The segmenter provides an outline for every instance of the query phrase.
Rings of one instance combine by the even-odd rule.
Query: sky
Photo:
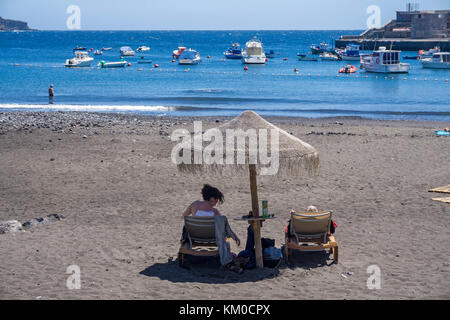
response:
[[[396,10],[405,10],[408,0],[217,0],[0,0],[0,17],[28,22],[30,28],[42,30],[68,30],[67,21],[71,14],[66,12],[69,6],[74,5],[80,7],[80,30],[87,30],[349,30],[354,29],[359,30],[367,28],[367,21],[371,14],[366,12],[370,5],[377,5],[380,9],[381,25],[394,18]],[[419,10],[450,9],[450,0],[411,0],[419,5]]]

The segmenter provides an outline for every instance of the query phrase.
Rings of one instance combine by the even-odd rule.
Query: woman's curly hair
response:
[[[201,192],[202,196],[205,201],[209,201],[211,197],[212,197],[219,200],[220,204],[224,202],[224,196],[221,191],[216,188],[211,186],[207,184],[205,184],[202,189]]]

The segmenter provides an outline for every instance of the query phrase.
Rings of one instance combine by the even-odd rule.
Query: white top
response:
[[[197,210],[197,213],[196,211],[195,216],[214,216],[214,212],[212,211]]]

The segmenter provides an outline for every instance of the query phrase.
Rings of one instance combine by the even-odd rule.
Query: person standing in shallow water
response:
[[[53,88],[53,84],[51,84],[48,90],[49,98],[49,104],[53,104],[54,92]]]

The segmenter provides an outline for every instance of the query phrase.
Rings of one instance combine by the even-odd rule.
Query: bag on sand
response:
[[[272,247],[268,247],[263,250],[263,259],[264,267],[272,268],[276,268],[279,264],[282,258],[282,253],[281,249],[271,246]]]

